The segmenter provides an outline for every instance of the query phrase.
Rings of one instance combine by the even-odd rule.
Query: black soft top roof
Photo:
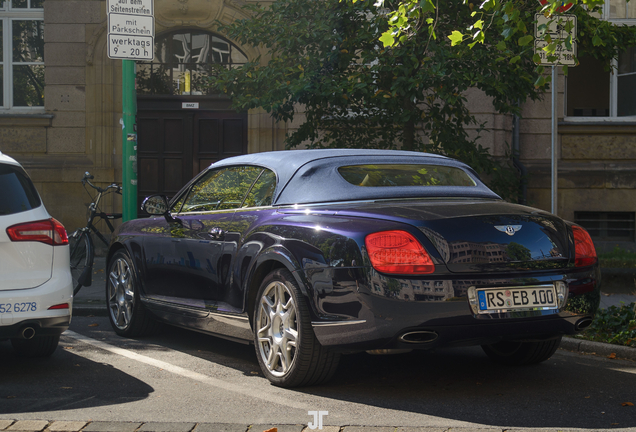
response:
[[[500,199],[500,197],[485,186],[472,168],[458,161],[443,156],[425,153],[393,150],[359,149],[314,149],[310,150],[293,150],[256,153],[228,158],[222,160],[211,165],[210,170],[226,166],[247,165],[255,165],[270,169],[277,174],[277,185],[273,199],[273,205],[287,205],[342,201],[409,197],[466,197]],[[424,186],[364,187],[350,184],[336,171],[340,166],[383,163],[400,164],[425,164],[457,167],[466,171],[475,182],[477,186]]]

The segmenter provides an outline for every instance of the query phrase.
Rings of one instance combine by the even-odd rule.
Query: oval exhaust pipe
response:
[[[416,344],[425,343],[429,343],[434,341],[438,338],[438,334],[436,332],[428,331],[410,331],[412,332],[407,332],[403,334],[399,337],[399,340],[406,343]]]
[[[33,338],[34,337],[36,332],[34,328],[32,327],[25,327],[21,332],[21,337],[28,340]]]
[[[593,320],[590,318],[583,318],[581,319],[575,323],[575,330],[577,331],[581,331],[587,328],[592,324]]]

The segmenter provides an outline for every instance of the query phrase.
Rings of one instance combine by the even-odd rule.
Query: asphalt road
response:
[[[479,348],[448,349],[391,356],[350,355],[344,357],[335,379],[329,384],[317,387],[289,390],[274,387],[260,374],[253,347],[171,327],[160,335],[142,340],[123,339],[113,333],[105,317],[74,317],[70,331],[64,334],[58,351],[48,360],[25,360],[15,356],[8,342],[0,342],[0,419],[28,419],[106,421],[242,423],[247,424],[306,424],[313,419],[307,411],[327,411],[323,425],[454,427],[543,428],[636,429],[636,406],[622,406],[626,402],[636,403],[636,362],[610,359],[560,350],[549,360],[541,365],[519,368],[504,368],[491,364]]]

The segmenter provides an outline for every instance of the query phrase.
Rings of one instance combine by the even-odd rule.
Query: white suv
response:
[[[18,162],[0,152],[0,340],[10,339],[18,354],[30,357],[49,357],[57,347],[61,333],[69,327],[72,313],[72,280],[70,271],[68,237],[65,228],[47,212],[31,180]]]

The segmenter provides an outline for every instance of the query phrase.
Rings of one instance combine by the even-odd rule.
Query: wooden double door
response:
[[[159,193],[172,197],[194,176],[214,162],[227,157],[245,154],[247,150],[247,114],[230,111],[206,110],[161,110],[139,109],[137,118],[138,140],[137,156],[138,178],[138,200],[139,206],[144,198],[150,195]]]

